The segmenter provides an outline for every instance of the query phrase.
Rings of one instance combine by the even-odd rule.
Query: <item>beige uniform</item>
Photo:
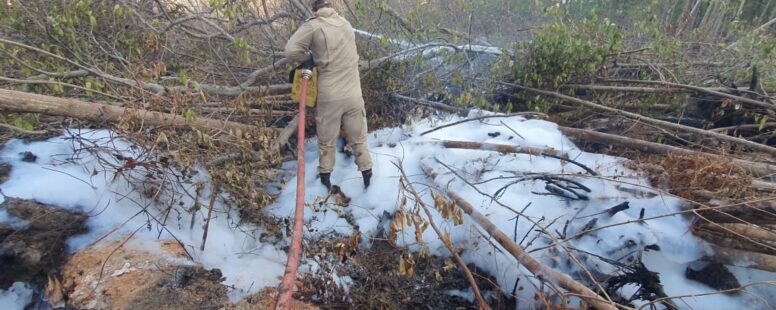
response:
[[[345,132],[356,157],[356,163],[360,171],[371,169],[372,163],[367,144],[367,124],[358,68],[359,57],[356,49],[354,32],[349,22],[338,14],[331,8],[322,8],[316,12],[316,17],[306,22],[294,33],[285,46],[285,56],[296,64],[312,56],[318,71],[318,88],[316,112],[316,124],[319,141],[319,173],[332,173],[335,164],[336,140],[341,127]]]

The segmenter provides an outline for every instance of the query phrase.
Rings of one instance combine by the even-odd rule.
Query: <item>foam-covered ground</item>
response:
[[[571,250],[593,274],[613,274],[619,267],[603,261],[600,257],[627,264],[641,255],[646,266],[659,274],[668,296],[693,295],[713,293],[713,289],[684,277],[686,265],[712,252],[707,245],[690,233],[688,220],[682,215],[659,217],[680,211],[681,202],[676,198],[652,189],[645,177],[625,167],[621,158],[583,152],[558,130],[556,124],[540,120],[528,120],[517,116],[468,122],[421,135],[425,130],[461,119],[422,119],[410,126],[377,130],[369,135],[370,148],[374,162],[374,177],[368,190],[363,190],[362,179],[352,159],[340,153],[332,179],[352,200],[346,210],[355,221],[363,235],[362,242],[367,247],[369,238],[388,225],[383,214],[392,214],[399,210],[401,198],[400,173],[395,164],[401,165],[427,203],[434,206],[429,189],[443,189],[457,193],[528,250],[543,263],[582,281],[589,280],[568,257],[567,250]],[[468,263],[475,263],[497,278],[500,286],[507,292],[513,291],[516,278],[520,278],[518,293],[523,302],[531,299],[537,281],[508,254],[484,239],[484,232],[468,218],[458,227],[433,210],[435,223],[451,233],[454,245],[466,248],[462,256]],[[580,167],[553,158],[479,150],[447,149],[434,142],[441,140],[470,141],[556,149],[597,172],[598,176],[592,176]],[[725,307],[766,308],[763,302],[773,299],[774,288],[761,286],[747,294],[730,295],[714,294],[673,301],[681,308],[703,309]],[[308,235],[324,237],[332,233],[351,234],[354,228],[335,212],[314,211],[308,207],[305,217]],[[509,185],[519,178],[532,177],[538,174],[564,177],[580,183],[590,189],[587,200],[573,200],[548,194],[544,180],[525,180]],[[306,145],[306,202],[321,201],[327,192],[317,178],[317,144],[313,138]],[[416,250],[425,247],[434,255],[450,255],[431,228],[423,232],[424,245],[416,244],[415,229],[411,225],[398,234],[397,242]],[[293,213],[296,180],[292,178],[271,211],[276,216],[291,217]],[[765,279],[775,280],[774,274],[741,268],[733,268],[742,284]],[[563,247],[545,248],[554,242],[541,229],[559,240],[561,235],[574,236],[594,220],[594,227],[613,226],[562,241]],[[631,207],[610,217],[606,210],[626,200]],[[429,179],[422,169],[423,165],[440,174],[435,180]],[[633,287],[625,286],[623,294],[629,298]],[[497,201],[476,191],[491,195],[500,193]],[[517,219],[514,210],[519,211],[528,216]],[[295,169],[295,163],[287,163],[286,169]],[[646,222],[639,222],[642,210]],[[464,182],[456,174],[466,179],[471,185]],[[478,111],[468,117],[479,116]],[[445,165],[455,170],[454,174]]]
[[[206,171],[202,170],[180,187],[160,199],[165,205],[156,205],[130,185],[123,176],[116,177],[108,165],[123,165],[110,151],[115,148],[124,155],[142,160],[144,152],[106,130],[83,130],[45,141],[29,143],[19,140],[13,140],[6,144],[0,153],[2,161],[13,165],[10,177],[0,188],[5,196],[36,200],[42,203],[90,214],[87,223],[90,229],[87,234],[70,238],[68,242],[71,251],[77,251],[106,234],[109,238],[124,238],[133,233],[131,245],[167,255],[159,247],[157,240],[177,238],[183,243],[195,262],[201,263],[207,268],[219,268],[226,278],[225,285],[232,286],[230,297],[235,300],[268,286],[275,286],[284,269],[286,254],[274,246],[257,242],[261,229],[248,225],[238,226],[239,217],[217,199],[209,228],[205,251],[199,251],[210,198],[210,187]],[[204,185],[199,200],[201,206],[193,220],[186,210],[193,206],[197,184]],[[0,207],[0,220],[23,228],[24,222],[9,215]],[[96,157],[71,138],[76,135],[83,137],[91,149],[101,155]],[[123,172],[141,178],[149,171],[139,165],[134,169]],[[38,157],[36,162],[21,161],[23,152],[31,152]],[[168,216],[166,206],[174,206]],[[167,172],[180,175],[179,171],[171,170]],[[163,230],[160,222],[166,222]]]
[[[567,249],[579,257],[585,267],[599,274],[613,273],[617,268],[600,257],[625,263],[641,253],[648,269],[658,272],[668,296],[703,295],[674,301],[681,308],[770,308],[763,302],[772,302],[776,294],[771,286],[754,286],[743,294],[731,295],[709,294],[715,290],[683,277],[686,265],[711,252],[709,248],[690,233],[688,220],[679,215],[659,217],[680,211],[680,201],[650,188],[646,178],[626,168],[619,158],[582,152],[550,122],[512,117],[469,122],[420,136],[422,131],[460,119],[452,116],[447,119],[422,119],[406,127],[382,129],[370,134],[370,150],[375,163],[372,187],[364,191],[361,177],[351,159],[339,154],[332,179],[353,201],[344,209],[363,233],[362,246],[369,246],[369,239],[381,229],[388,229],[390,217],[401,207],[400,173],[394,164],[400,164],[426,201],[431,204],[430,188],[454,191],[469,202],[545,264],[583,281],[579,266],[569,261]],[[10,141],[1,151],[2,161],[13,165],[9,180],[0,186],[2,193],[90,214],[90,233],[69,239],[71,251],[77,251],[105,234],[116,239],[134,233],[132,245],[154,249],[158,247],[157,239],[178,238],[197,262],[208,268],[220,268],[226,278],[225,284],[233,287],[230,297],[234,300],[267,286],[277,286],[287,255],[275,246],[258,242],[261,228],[245,225],[239,226],[236,212],[217,200],[205,251],[199,251],[207,208],[197,211],[192,228],[190,215],[184,211],[193,205],[195,188],[201,185],[200,205],[208,205],[210,184],[204,169],[161,200],[173,204],[156,205],[105,166],[123,163],[110,154],[115,147],[124,155],[142,159],[144,152],[108,131],[82,131],[40,142]],[[457,227],[432,210],[436,224],[451,233],[453,244],[465,248],[462,257],[493,274],[504,291],[510,292],[519,277],[519,298],[530,301],[537,281],[510,256],[485,240],[479,229],[468,217]],[[477,150],[446,149],[437,144],[438,140],[470,141],[549,148],[567,153],[573,159],[596,171],[600,176],[592,177],[579,167],[551,158]],[[491,195],[517,179],[540,175],[559,176],[576,181],[590,189],[587,200],[572,200],[546,194],[546,181],[529,179],[507,186],[496,201],[479,193],[442,165],[447,165],[482,192]],[[306,208],[306,238],[325,238],[335,233],[349,235],[354,228],[335,212],[324,212],[332,207]],[[314,138],[306,141],[306,200],[310,205],[327,195],[317,177],[317,144]],[[427,249],[434,255],[449,256],[431,228],[422,233],[424,244],[416,244],[413,227],[405,227],[396,240],[414,250]],[[292,217],[295,203],[296,179],[290,179],[268,212],[279,217]],[[32,297],[31,288],[20,283],[0,292],[2,309],[21,309]],[[742,284],[776,279],[775,274],[743,268],[731,268]],[[581,231],[595,218],[594,227],[612,226],[573,238],[568,238],[553,249],[544,248],[553,242],[546,234],[572,236]],[[88,138],[95,153],[84,152],[72,138],[74,134]],[[26,223],[0,210],[0,221],[22,228]],[[627,200],[631,208],[610,216],[604,211]],[[34,164],[22,161],[22,153],[29,151],[39,158]],[[422,170],[423,165],[432,169],[440,175],[432,181]],[[135,177],[142,177],[147,171],[140,165],[129,172]],[[293,173],[297,163],[289,162],[283,166]],[[350,279],[339,276],[337,282],[346,286]],[[500,203],[525,214],[521,218]],[[165,217],[167,205],[173,205],[172,215]],[[633,287],[626,285],[624,295],[632,294]],[[642,210],[647,221],[638,223]],[[166,217],[164,230],[158,223]],[[311,261],[305,268],[316,268]],[[643,251],[648,246],[657,250]]]

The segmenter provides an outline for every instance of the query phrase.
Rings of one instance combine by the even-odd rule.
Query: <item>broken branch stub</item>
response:
[[[569,158],[567,153],[553,149],[547,148],[528,147],[513,145],[489,143],[485,143],[466,141],[457,141],[444,140],[437,142],[446,148],[465,149],[492,151],[503,153],[515,153],[532,155],[537,156],[544,156],[554,158],[577,166],[594,176],[598,175],[595,171],[580,163]]]

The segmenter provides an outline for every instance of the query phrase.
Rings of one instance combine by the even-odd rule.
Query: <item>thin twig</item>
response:
[[[468,122],[486,119],[491,118],[506,118],[516,116],[525,116],[542,117],[542,118],[547,116],[546,114],[537,112],[518,112],[520,113],[501,114],[487,115],[471,118],[469,118],[451,123],[443,125],[438,126],[421,133],[420,136],[422,136],[435,131]]]
[[[220,183],[218,181],[214,181],[214,182],[211,194],[211,198],[209,204],[208,212],[206,221],[204,227],[203,237],[201,246],[199,251],[204,251],[207,238],[208,234],[208,230],[212,214],[216,199],[218,195],[220,187]]]
[[[23,134],[36,135],[40,135],[48,133],[47,131],[43,130],[29,130],[17,127],[9,124],[1,123],[0,122],[0,127],[1,127],[15,131],[19,132]]]
[[[477,301],[480,309],[490,309],[490,307],[484,300],[470,270],[468,268],[463,260],[458,254],[452,244],[452,240],[447,240],[437,226],[433,220],[433,217],[428,208],[410,181],[405,172],[400,164],[394,162],[394,167],[395,165],[401,174],[403,184],[412,193],[418,203],[424,210],[428,218],[429,223],[442,242],[453,256],[458,264],[461,268],[470,284]]]

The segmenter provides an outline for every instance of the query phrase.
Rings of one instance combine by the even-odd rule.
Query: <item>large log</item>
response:
[[[715,252],[714,258],[720,261],[721,263],[729,265],[758,269],[772,272],[776,272],[776,256],[753,252],[746,251],[735,249],[712,246]]]
[[[737,223],[724,223],[718,224],[701,224],[697,227],[704,229],[726,234],[730,235],[735,234],[749,238],[771,242],[776,242],[776,231],[766,226],[761,226],[753,224]]]
[[[712,227],[715,225],[700,225],[693,227],[692,231],[695,235],[711,243],[721,247],[741,250],[755,252],[770,255],[776,255],[776,248],[764,242],[746,237],[744,238],[735,234],[731,231],[726,231],[719,227]]]
[[[179,115],[145,110],[120,107],[99,103],[86,102],[74,99],[55,97],[3,89],[0,89],[0,110],[9,112],[32,113],[39,113],[49,115],[71,117],[96,122],[105,122],[112,123],[119,122],[124,116],[131,115],[142,119],[144,124],[152,126],[183,127],[192,127],[202,130],[215,130],[234,131],[239,130],[245,132],[257,130],[257,127],[240,123],[199,117],[189,121]]]
[[[565,153],[555,149],[547,148],[543,148],[502,144],[465,141],[441,140],[433,142],[440,144],[446,148],[481,150],[493,151],[503,153],[519,153],[537,156],[549,155],[567,157],[569,156]]]
[[[610,134],[589,130],[565,127],[558,126],[558,129],[565,134],[574,138],[580,139],[585,141],[622,146],[629,148],[651,153],[660,154],[700,155],[709,156],[731,161],[733,163],[741,167],[756,176],[768,176],[776,174],[776,166],[765,163],[744,160],[731,157],[690,150],[673,146],[646,141],[618,135]]]
[[[460,141],[442,140],[431,142],[440,144],[446,148],[457,149],[465,149],[491,151],[503,153],[512,153],[527,154],[537,156],[544,156],[554,158],[577,166],[587,171],[590,175],[597,176],[598,174],[593,170],[583,164],[569,158],[567,153],[553,149],[511,145],[490,143],[486,143],[466,141]]]

